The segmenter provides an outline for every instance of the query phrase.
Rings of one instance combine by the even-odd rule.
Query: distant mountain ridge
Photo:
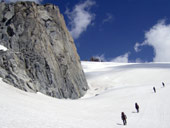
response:
[[[67,29],[65,23],[63,16],[61,15],[58,7],[54,5],[49,4],[45,5],[40,5],[33,2],[24,2],[8,3],[0,2],[0,44],[6,47],[9,50],[5,51],[0,50],[0,76],[3,80],[20,89],[27,91],[37,92],[41,92],[50,96],[60,98],[69,98],[74,99],[79,98],[85,94],[88,88],[85,76],[80,63],[80,59],[77,52],[74,42]]]

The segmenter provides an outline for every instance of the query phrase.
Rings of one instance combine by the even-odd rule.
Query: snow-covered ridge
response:
[[[127,116],[127,124],[126,128],[170,128],[170,104],[169,100],[170,94],[170,63],[147,63],[143,64],[125,63],[119,64],[121,63],[82,62],[90,89],[87,93],[86,96],[78,100],[61,100],[49,97],[39,93],[28,93],[20,90],[8,85],[0,80],[0,126],[3,128],[52,128],[56,127],[59,128],[124,128],[120,115],[123,110]],[[134,107],[136,101],[139,105],[141,111],[137,114]],[[156,87],[157,93],[153,93],[153,86]],[[163,81],[165,83],[165,87],[161,86]]]
[[[118,88],[122,86],[131,86],[150,85],[158,85],[163,81],[167,83],[170,83],[169,81],[170,71],[170,63],[123,63],[105,62],[82,62],[82,65],[86,74],[87,79],[90,87],[93,91],[92,92],[95,90],[96,93],[100,93],[104,91],[109,88]]]

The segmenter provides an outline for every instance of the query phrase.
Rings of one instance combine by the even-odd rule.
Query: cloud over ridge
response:
[[[128,63],[129,62],[129,58],[130,52],[128,52],[123,55],[121,55],[111,60],[111,62],[125,63]]]
[[[95,16],[94,14],[90,12],[91,7],[96,4],[95,3],[95,2],[91,0],[87,0],[83,3],[77,4],[72,11],[71,11],[67,9],[65,13],[66,13],[70,21],[70,25],[71,27],[70,32],[73,37],[73,38],[77,39],[81,35],[82,31],[83,33],[92,22],[94,20]]]
[[[141,47],[145,45],[152,46],[154,49],[154,55],[155,55],[153,59],[154,62],[170,62],[170,24],[166,24],[165,20],[161,20],[163,21],[160,21],[149,30],[150,31],[145,32],[145,38],[144,42],[140,44],[138,43],[137,42],[134,48],[136,52],[139,52],[140,51],[139,47]]]

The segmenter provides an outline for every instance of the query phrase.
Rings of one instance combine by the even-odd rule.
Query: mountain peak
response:
[[[70,98],[75,99],[83,96],[88,88],[84,73],[81,66],[79,56],[76,49],[74,42],[67,29],[65,23],[63,16],[61,15],[58,7],[52,4],[40,5],[33,2],[25,2],[7,3],[2,2],[0,5],[0,44],[4,46],[9,50],[3,51],[0,55],[0,75],[5,81],[18,88],[26,91],[41,92],[48,95],[59,98]]]

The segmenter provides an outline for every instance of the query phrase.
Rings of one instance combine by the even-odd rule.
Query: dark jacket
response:
[[[123,111],[121,115],[122,120],[126,120],[127,118],[125,114],[124,113]]]
[[[135,108],[138,109],[139,109],[139,106],[136,102],[135,104]]]

